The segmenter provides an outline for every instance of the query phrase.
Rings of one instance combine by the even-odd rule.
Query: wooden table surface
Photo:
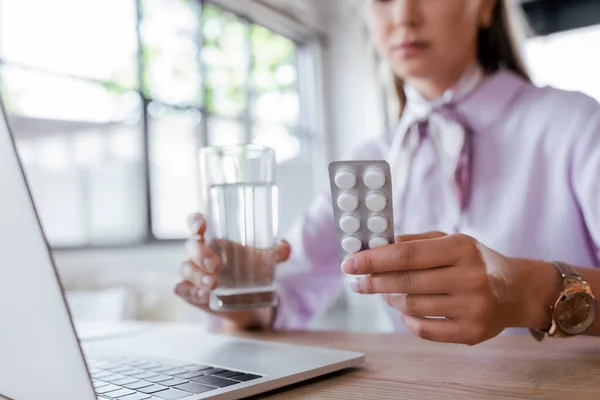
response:
[[[600,399],[600,338],[581,337],[568,339],[552,339],[539,343],[529,336],[524,334],[504,335],[478,346],[471,347],[427,342],[407,334],[367,334],[324,332],[292,332],[288,333],[259,333],[241,335],[245,337],[359,351],[366,354],[366,363],[357,369],[344,371],[256,397],[254,399],[442,399],[565,399],[569,400],[588,399]]]

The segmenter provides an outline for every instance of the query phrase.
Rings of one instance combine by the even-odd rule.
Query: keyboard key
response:
[[[172,378],[171,380],[165,381],[160,382],[161,385],[172,387],[175,386],[188,382],[188,380],[177,378]]]
[[[227,372],[227,370],[223,369],[215,368],[202,371],[202,373],[205,375],[215,375],[220,373]]]
[[[198,383],[204,384],[215,387],[220,388],[240,383],[238,381],[212,376],[198,376],[200,377],[192,378],[191,380]]]
[[[95,390],[97,394],[104,394],[113,391],[120,390],[121,388],[121,387],[114,385],[110,384],[99,388],[97,388]]]
[[[192,371],[193,372],[188,372],[183,374],[179,374],[175,376],[182,379],[188,379],[200,376],[204,375],[203,374],[202,372]]]
[[[161,365],[155,368],[148,368],[148,370],[159,373],[163,373],[166,371],[172,370],[174,368],[171,366]],[[184,370],[183,372],[185,372]]]
[[[112,383],[121,386],[123,386],[127,384],[130,384],[135,383],[140,381],[136,379],[129,377],[123,377],[125,378],[118,380],[110,382]]]
[[[142,400],[151,399],[151,395],[140,393],[135,393],[135,394],[123,397],[118,400]]]
[[[239,375],[243,374],[242,373],[237,371],[227,371],[213,375],[224,378],[230,378]]]
[[[148,394],[154,394],[161,391],[169,389],[167,387],[160,385],[156,384],[152,384],[154,385],[150,386],[138,389],[136,389],[140,392]]]
[[[238,375],[230,377],[229,378],[237,381],[241,381],[244,382],[256,379],[262,378],[262,376],[260,376],[252,374],[241,374],[243,375]]]
[[[154,377],[160,375],[160,374],[153,372],[147,371],[139,374],[131,375],[131,377],[138,379],[146,379],[152,377]]]
[[[111,383],[117,383],[114,381],[118,381],[127,378],[126,376],[118,374],[114,374],[114,375],[107,377],[102,378],[103,381]]]
[[[193,371],[201,371],[209,369],[212,369],[213,367],[202,365],[193,365],[185,368],[186,370]]]
[[[105,365],[101,367],[101,369],[112,372],[113,369],[118,369],[123,367],[123,364],[119,363],[110,362]]]
[[[157,376],[144,379],[147,380],[145,381],[156,383],[169,380],[173,378],[172,377],[167,375],[159,375]]]
[[[213,390],[216,390],[216,388],[192,382],[191,382],[177,386],[177,388],[194,394],[198,394]]]
[[[176,389],[171,388],[167,390],[159,392],[153,395],[159,398],[170,400],[175,400],[191,396],[193,395],[191,393]]]
[[[127,388],[135,390],[139,390],[141,388],[148,387],[153,385],[153,383],[148,382],[141,380],[134,383],[128,384],[123,384],[122,386]]]
[[[109,383],[97,380],[93,380],[92,382],[95,389],[96,388],[103,387],[103,386],[107,386]]]
[[[100,379],[107,382],[111,382],[112,380],[116,380],[124,378],[125,376],[119,374],[115,374],[111,373],[110,375],[104,375],[99,378]],[[98,378],[97,376],[93,376],[94,378]]]
[[[120,366],[112,368],[103,368],[106,370],[119,374],[125,371],[127,371],[131,369],[131,367],[122,365],[120,365]]]
[[[139,366],[143,365],[148,364],[148,360],[133,360],[133,359],[128,362],[128,364],[129,366],[137,368]]]
[[[131,376],[139,374],[146,372],[145,370],[137,368],[131,368],[130,370],[126,371],[124,371],[121,373],[122,375]]]
[[[107,371],[100,371],[102,372],[93,373],[89,374],[95,379],[101,379],[115,374],[112,373]]]
[[[182,368],[173,368],[166,371],[162,371],[161,373],[167,375],[173,376],[185,373],[190,371]]]
[[[123,388],[119,390],[102,394],[106,397],[114,399],[120,398],[125,396],[130,395],[135,393],[135,391],[129,389]]]
[[[132,366],[143,369],[148,370],[150,370],[154,368],[158,368],[161,367],[161,364],[154,362],[147,362],[142,364],[132,365]]]

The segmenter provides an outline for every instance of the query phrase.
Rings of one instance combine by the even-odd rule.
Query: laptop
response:
[[[128,335],[86,342],[78,339],[53,259],[39,221],[7,121],[4,108],[0,100],[0,397],[15,400],[78,400],[117,399],[121,400],[172,399],[238,399],[258,394],[360,364],[365,357],[360,353],[266,342],[206,333],[203,329],[194,329],[168,324]]]

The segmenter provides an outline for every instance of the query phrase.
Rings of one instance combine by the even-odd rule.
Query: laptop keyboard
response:
[[[86,357],[95,390],[99,399],[104,400],[108,399],[129,400],[183,399],[194,395],[208,392],[261,378],[262,376],[239,371],[228,370],[207,365],[160,361],[136,356],[93,354]]]

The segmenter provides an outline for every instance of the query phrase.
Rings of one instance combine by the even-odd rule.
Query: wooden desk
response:
[[[505,335],[475,347],[441,344],[423,341],[409,334],[367,334],[324,332],[269,332],[238,335],[251,338],[359,351],[366,354],[366,363],[358,369],[341,372],[258,396],[253,399],[319,399],[328,400],[411,399],[438,400],[495,399],[531,399],[600,400],[600,338],[581,337],[570,339],[554,339],[538,343],[528,335]],[[89,340],[133,333],[163,325],[159,323],[134,323],[94,324],[86,323],[79,326],[80,337]],[[198,329],[196,324],[183,324],[189,328]]]
[[[260,396],[255,399],[420,399],[539,399],[600,400],[600,339],[584,337],[564,340],[555,339],[538,343],[526,335],[508,335],[499,337],[482,345],[471,347],[431,343],[405,334],[369,334],[305,332],[245,334],[241,336],[259,339],[353,350],[366,353],[366,363],[359,369],[338,373]]]

